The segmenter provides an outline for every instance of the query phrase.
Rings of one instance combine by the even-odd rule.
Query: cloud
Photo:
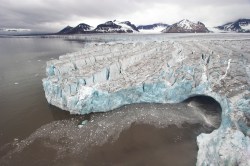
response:
[[[34,30],[41,30],[56,31],[67,25],[71,25],[74,26],[82,22],[87,23],[94,26],[99,23],[114,19],[129,20],[136,24],[146,24],[158,22],[173,23],[179,21],[180,19],[187,18],[194,21],[201,21],[210,26],[217,25],[240,18],[250,18],[250,14],[249,10],[250,6],[250,0],[191,0],[187,1],[181,0],[122,0],[123,1],[117,0],[72,0],[68,1],[60,0],[21,0],[23,1],[15,0],[1,0],[0,7],[0,27],[30,28]]]

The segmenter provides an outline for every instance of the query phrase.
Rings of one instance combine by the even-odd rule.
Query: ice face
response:
[[[223,134],[222,134],[220,130],[216,130],[210,134],[202,134],[198,136],[197,141],[198,145],[201,150],[198,151],[198,156],[197,165],[232,165],[236,164],[245,166],[250,165],[250,141],[249,137],[246,137],[243,133],[238,130],[234,130],[234,129],[229,128],[225,130]]]
[[[68,111],[79,114],[86,114],[92,112],[105,112],[122,106],[127,104],[138,103],[178,103],[190,97],[198,95],[203,95],[212,97],[220,103],[222,108],[222,121],[219,129],[207,135],[200,135],[198,139],[199,151],[197,165],[206,165],[210,162],[215,164],[230,165],[240,164],[249,165],[249,152],[245,150],[250,148],[249,137],[250,131],[248,122],[250,113],[249,70],[249,64],[248,60],[250,45],[249,40],[242,40],[238,41],[230,40],[182,40],[154,42],[150,41],[145,42],[102,44],[98,44],[84,48],[81,52],[69,54],[47,63],[47,78],[43,79],[43,84],[47,101],[51,104]],[[226,149],[230,149],[235,146],[239,149],[234,151],[227,152]]]

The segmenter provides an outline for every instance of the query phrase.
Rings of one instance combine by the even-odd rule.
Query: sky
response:
[[[250,0],[66,0],[0,0],[0,28],[26,28],[35,31],[40,31],[53,32],[58,31],[68,25],[75,26],[81,23],[86,23],[92,26],[95,26],[110,20],[129,21],[136,25],[149,24],[161,22],[163,23],[172,24],[183,19],[188,19],[191,21],[201,21],[208,27],[217,26],[241,18],[250,18]]]

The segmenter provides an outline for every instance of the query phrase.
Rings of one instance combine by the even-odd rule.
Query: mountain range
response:
[[[86,33],[89,32],[90,34],[93,29],[93,27],[87,24],[82,23],[76,26],[77,27],[72,27],[68,26],[63,29],[58,33],[62,34],[79,34]]]
[[[237,32],[246,33],[250,33],[250,19],[240,19],[233,22],[230,22],[220,26],[214,27],[216,28],[223,31],[230,32]]]
[[[56,34],[58,34],[62,35],[69,34],[75,34],[98,33],[151,33],[206,33],[213,32],[213,30],[211,31],[201,22],[196,23],[186,19],[185,19],[171,25],[163,23],[158,23],[146,25],[142,25],[136,26],[129,21],[127,21],[121,22],[116,20],[112,21],[108,21],[104,23],[100,24],[95,27],[93,27],[87,24],[83,23],[80,24],[75,27],[68,26],[63,29]],[[240,19],[233,22],[228,23],[220,26],[217,26],[213,28],[222,32],[230,32],[249,33],[250,31],[250,19]]]
[[[100,33],[132,33],[139,32],[139,31],[135,25],[128,21],[122,22],[120,22],[116,20],[112,21],[109,21],[102,24],[99,24],[93,31],[93,32]]]

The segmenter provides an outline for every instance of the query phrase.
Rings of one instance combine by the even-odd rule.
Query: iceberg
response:
[[[250,90],[249,86],[250,82],[250,71],[249,56],[250,44],[249,40],[221,40],[209,39],[205,40],[197,39],[179,40],[174,40],[137,42],[127,42],[96,44],[89,45],[78,52],[60,56],[58,60],[54,60],[48,61],[46,71],[48,77],[43,79],[43,85],[47,101],[51,104],[75,114],[87,114],[93,112],[104,112],[109,111],[127,104],[140,103],[179,103],[191,97],[199,95],[210,96],[221,104],[222,112],[222,120],[219,128],[208,134],[200,134],[197,138],[197,142],[199,149],[197,159],[197,165],[250,165]]]

